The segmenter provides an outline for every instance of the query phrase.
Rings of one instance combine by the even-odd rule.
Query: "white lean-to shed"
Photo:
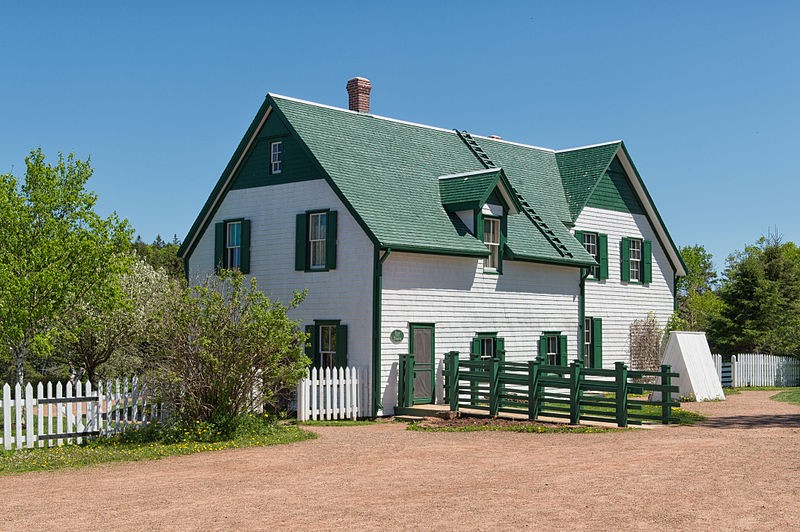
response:
[[[692,401],[725,400],[725,398],[718,375],[715,368],[709,346],[704,332],[672,331],[668,340],[662,363],[671,365],[673,371],[679,373],[679,377],[673,379],[672,384],[678,386],[681,400]],[[656,392],[654,398],[660,401],[660,393]]]

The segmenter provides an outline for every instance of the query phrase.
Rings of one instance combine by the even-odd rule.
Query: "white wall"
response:
[[[609,279],[601,281],[587,280],[585,293],[586,297],[585,313],[587,317],[601,317],[603,325],[603,367],[612,367],[615,361],[630,362],[629,327],[634,320],[645,318],[650,311],[654,312],[660,325],[664,327],[674,308],[673,290],[674,280],[674,271],[667,257],[645,215],[638,215],[608,210],[586,207],[576,221],[575,230],[598,232],[608,234],[608,249]],[[623,236],[652,240],[652,282],[647,285],[631,283],[623,283],[620,279],[620,246]]]
[[[300,319],[304,325],[313,323],[315,319],[338,319],[348,327],[348,364],[369,368],[371,363],[373,255],[373,244],[327,183],[321,179],[286,184],[229,191],[191,256],[189,262],[190,280],[195,283],[198,277],[212,273],[214,260],[214,223],[241,216],[251,220],[251,275],[258,279],[260,288],[270,297],[286,303],[291,299],[293,290],[308,289],[308,295],[300,307],[291,313],[292,319]],[[295,271],[295,215],[309,210],[329,208],[338,212],[338,230],[337,269],[326,272],[309,272]]]
[[[444,353],[455,350],[468,357],[473,337],[478,332],[494,332],[505,339],[506,360],[529,360],[537,355],[538,338],[543,331],[559,331],[568,336],[569,359],[577,358],[579,278],[580,269],[576,268],[510,261],[505,261],[503,275],[483,274],[482,259],[393,252],[384,264],[382,300],[382,398],[385,414],[392,414],[397,398],[397,367],[400,354],[408,352],[409,323],[435,323],[435,351],[437,367],[436,388],[437,401],[442,400],[442,384],[441,367]],[[392,344],[388,337],[395,328],[404,332],[404,340],[398,344]]]

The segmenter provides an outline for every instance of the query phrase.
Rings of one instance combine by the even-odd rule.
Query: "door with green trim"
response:
[[[434,369],[435,357],[435,329],[433,324],[410,324],[409,329],[410,335],[409,348],[414,360],[413,404],[428,404],[434,402],[434,383],[435,373]]]

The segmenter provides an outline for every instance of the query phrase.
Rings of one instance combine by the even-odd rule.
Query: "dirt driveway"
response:
[[[320,439],[278,447],[223,451],[140,463],[113,464],[73,471],[29,474],[0,478],[0,529],[128,529],[353,529],[607,529],[794,529],[800,519],[800,407],[768,400],[774,392],[749,392],[729,397],[725,403],[692,404],[688,407],[712,416],[707,425],[597,434],[425,433],[407,431],[399,424],[317,429]]]

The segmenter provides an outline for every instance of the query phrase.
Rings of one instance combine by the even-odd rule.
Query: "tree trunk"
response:
[[[21,385],[24,384],[24,365],[25,357],[27,349],[23,347],[17,347],[13,349],[15,364],[15,381]]]

